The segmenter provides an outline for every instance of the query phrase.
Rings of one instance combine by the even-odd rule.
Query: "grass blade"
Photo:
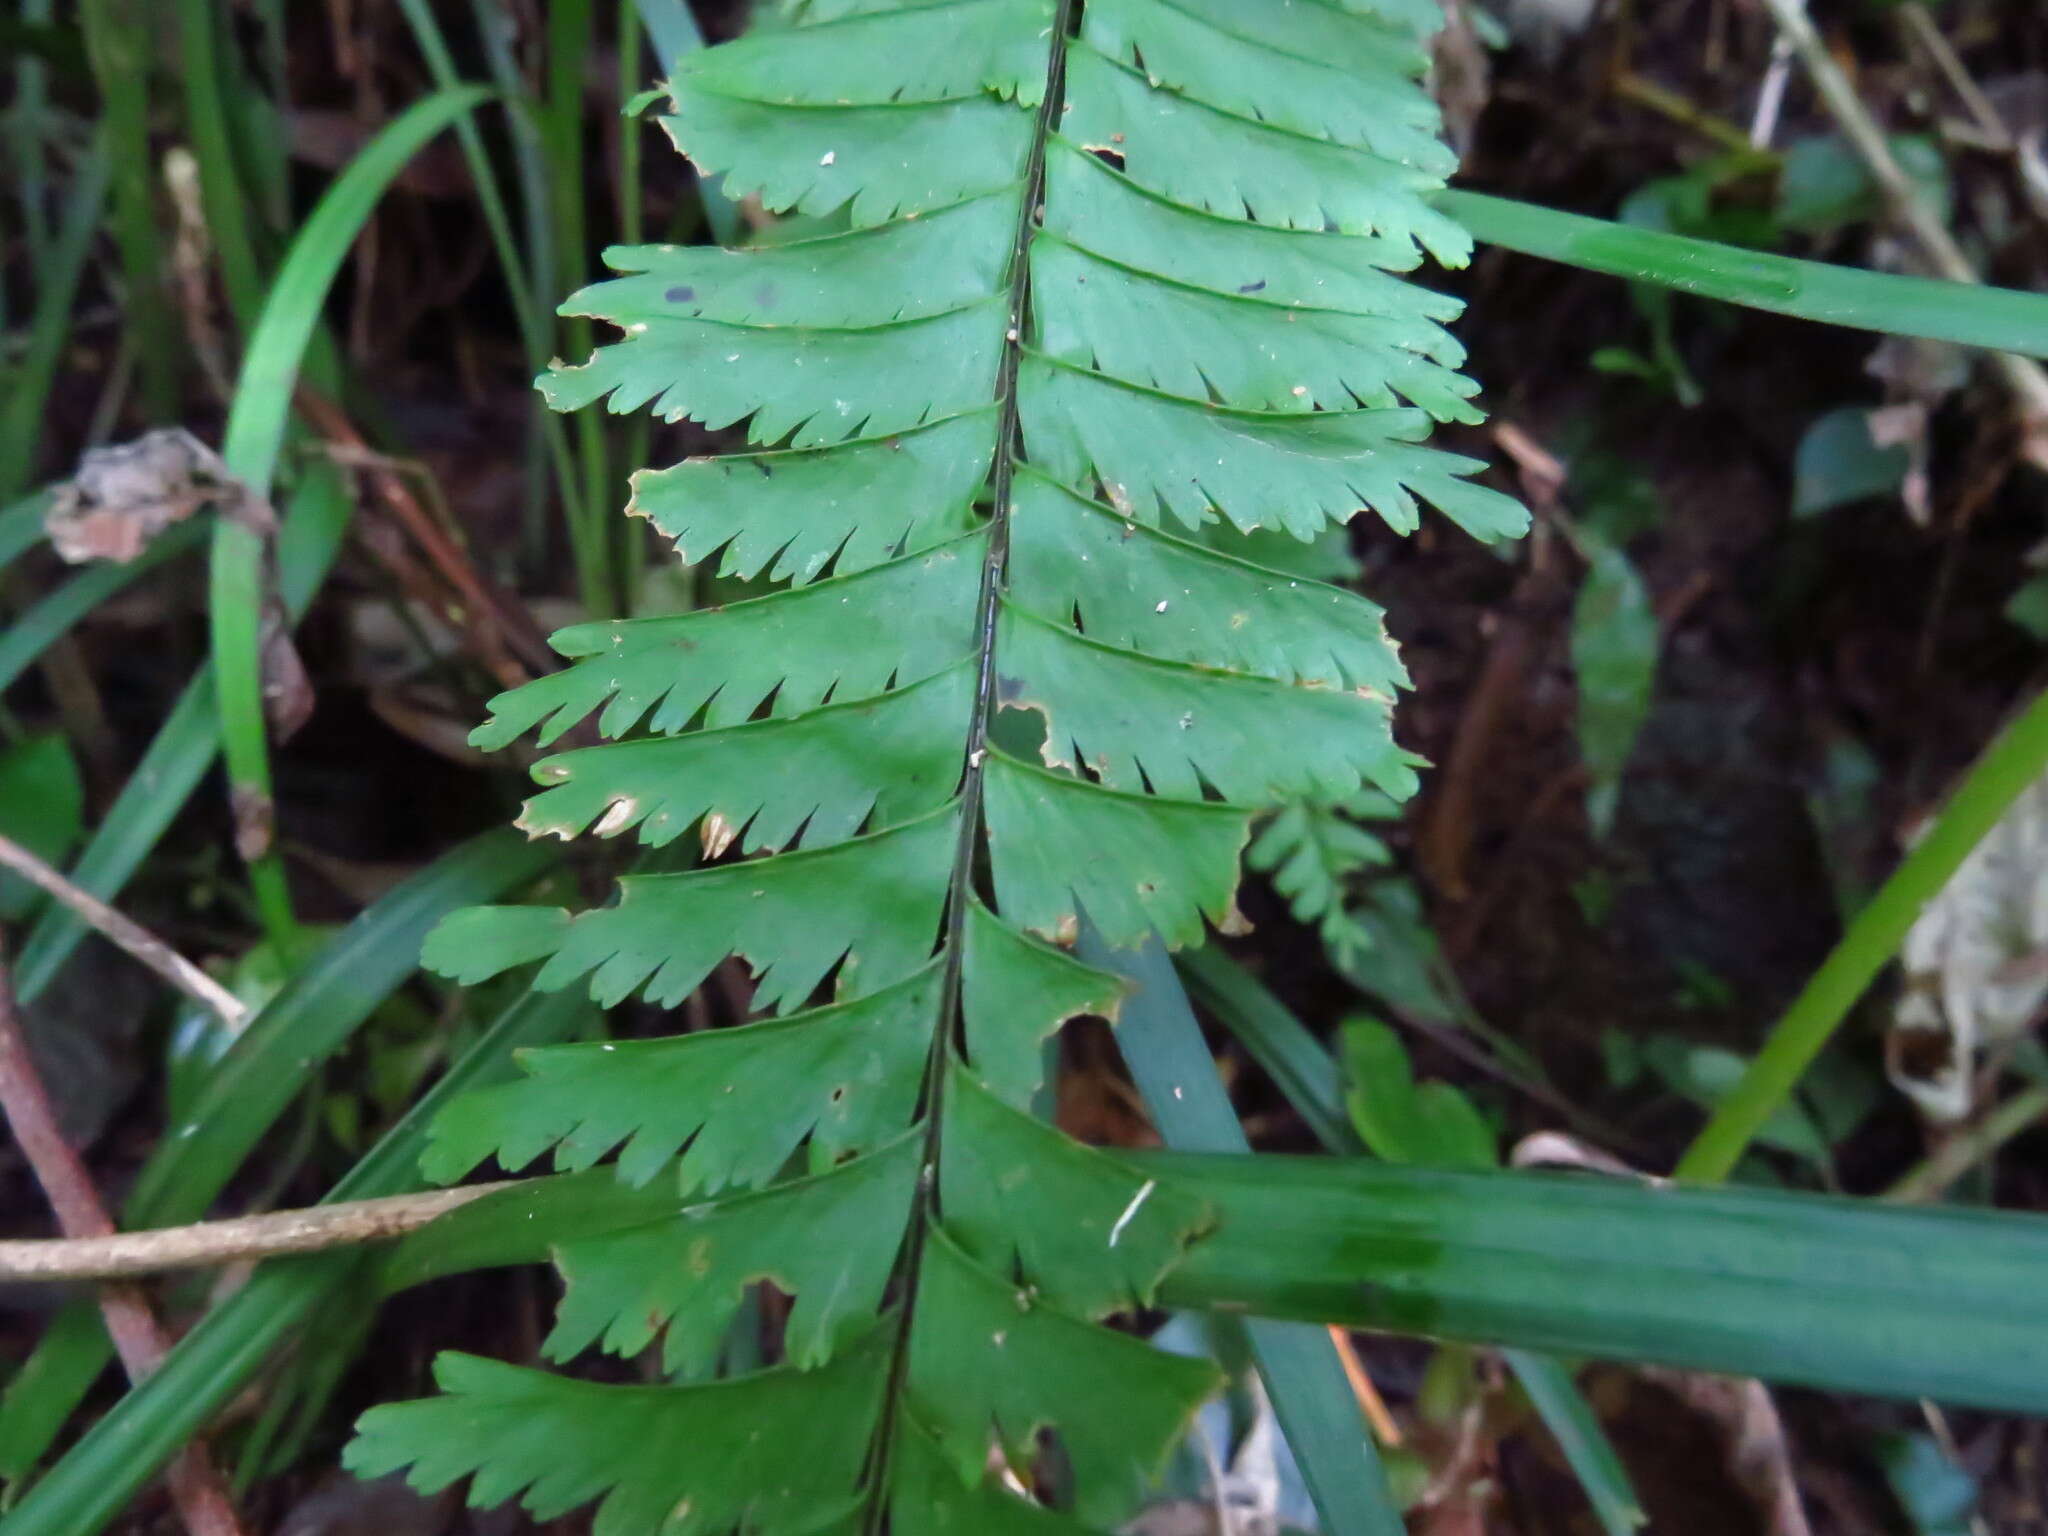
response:
[[[201,193],[207,227],[219,258],[223,283],[231,308],[244,331],[254,324],[263,298],[263,277],[249,223],[250,199],[244,197],[237,166],[224,77],[226,65],[221,56],[218,7],[206,0],[179,0],[179,73],[184,85],[186,129],[200,167]]]
[[[513,23],[501,10],[477,6],[477,23],[510,124],[514,154],[530,215],[524,226],[532,259],[530,267],[514,232],[508,205],[476,124],[470,116],[459,117],[453,127],[468,165],[511,299],[529,369],[542,371],[552,352],[551,333],[556,287],[552,221],[545,217],[545,175],[529,103],[503,37]],[[441,28],[428,0],[398,0],[437,89],[447,91],[463,84]],[[532,408],[569,525],[579,525],[581,504],[566,428],[557,416],[536,399]]]
[[[1330,1536],[1399,1536],[1404,1529],[1356,1399],[1329,1337],[1321,1327],[1263,1319],[1246,1323],[1251,1347],[1274,1409]],[[1126,977],[1136,988],[1123,1002],[1117,1031],[1120,1047],[1159,1132],[1171,1147],[1242,1154],[1249,1148],[1166,949],[1156,938],[1139,951],[1109,950],[1084,922],[1078,953],[1088,962]],[[1260,1166],[1267,1160],[1239,1156],[1206,1160]]]
[[[547,868],[553,856],[515,834],[493,831],[448,853],[371,906],[325,947],[256,1019],[223,1057],[186,1121],[167,1130],[123,1207],[123,1222],[133,1228],[197,1220],[322,1062],[341,1048],[382,1002],[417,969],[420,942],[434,922],[456,907],[490,899]],[[19,1478],[41,1455],[110,1357],[104,1333],[74,1324],[54,1331],[0,1402],[0,1474]]]
[[[212,1311],[172,1350],[156,1373],[103,1416],[0,1523],[7,1536],[85,1536],[104,1527],[168,1458],[250,1379],[308,1313],[361,1273],[360,1255],[346,1253],[267,1264],[233,1297]],[[453,1095],[514,1076],[513,1051],[566,1039],[577,1034],[594,1011],[578,993],[527,996],[507,1011],[326,1198],[339,1201],[402,1193],[423,1187],[416,1167],[430,1121]]]
[[[28,550],[45,540],[44,519],[50,504],[49,491],[38,491],[0,510],[0,571],[4,569]]]
[[[1192,996],[1226,1026],[1265,1072],[1327,1151],[1353,1156],[1365,1150],[1345,1111],[1338,1071],[1330,1052],[1278,1000],[1223,951],[1211,945],[1176,956],[1176,965]]]
[[[1798,318],[1888,334],[1919,337],[2048,358],[2048,295],[1887,274],[1802,260],[1628,226],[1469,191],[1443,193],[1437,204],[1483,243],[1590,270]]]
[[[1580,1356],[1649,1362],[1841,1391],[2035,1413],[2048,1411],[2048,1380],[2039,1369],[2039,1341],[2048,1322],[2048,1220],[2002,1212],[1910,1209],[1843,1198],[1753,1190],[1695,1190],[1583,1175],[1445,1172],[1345,1159],[1137,1153],[1124,1156],[1153,1177],[1185,1181],[1216,1208],[1220,1226],[1166,1278],[1165,1305],[1239,1308],[1255,1313]]]
[[[1603,1530],[1611,1536],[1630,1536],[1649,1519],[1613,1446],[1566,1364],[1550,1356],[1512,1348],[1501,1351],[1586,1493]]]
[[[426,97],[380,131],[328,189],[298,235],[269,295],[249,344],[228,419],[222,455],[228,469],[258,502],[269,496],[299,374],[333,282],[364,224],[393,179],[429,140],[491,96],[484,87],[464,87]],[[214,525],[209,602],[217,696],[239,847],[249,865],[256,903],[269,937],[283,955],[295,953],[298,936],[281,861],[271,841],[272,790],[260,644],[265,610],[265,532],[249,518],[224,514]]]
[[[162,533],[141,555],[127,563],[101,562],[87,567],[31,606],[0,633],[0,692],[6,689],[50,647],[97,607],[153,569],[195,548],[205,532],[203,523],[189,522]]]
[[[100,117],[113,158],[113,228],[126,282],[124,321],[139,357],[143,405],[151,422],[173,422],[179,414],[179,367],[182,351],[164,282],[169,268],[160,245],[152,193],[153,155],[151,151],[147,8],[127,0],[82,0],[77,9],[100,102]]]
[[[50,388],[70,327],[72,310],[107,198],[112,164],[104,131],[74,175],[50,261],[38,273],[41,278],[25,356],[12,372],[4,407],[0,409],[0,501],[12,501],[26,489],[34,474],[35,442],[47,405]]]
[[[69,875],[73,882],[104,900],[113,900],[184,806],[219,750],[219,721],[210,666],[201,669],[177,702]],[[319,465],[307,476],[279,537],[280,586],[288,614],[295,620],[306,610],[333,562],[346,529],[352,501],[336,469]],[[23,1002],[34,999],[49,984],[88,930],[68,908],[51,907],[33,928],[18,960],[16,983]]]
[[[1275,1082],[1329,1153],[1356,1156],[1365,1150],[1344,1109],[1341,1078],[1333,1056],[1288,1009],[1230,957],[1212,945],[1179,956],[1177,964],[1193,995],[1223,1023]],[[1503,1354],[1572,1467],[1609,1536],[1630,1536],[1646,1519],[1625,1468],[1567,1367],[1551,1357],[1511,1348]]]
[[[145,1164],[123,1213],[128,1226],[163,1226],[198,1219],[321,1062],[342,1048],[380,1003],[418,969],[419,948],[428,930],[449,911],[492,898],[539,875],[556,861],[552,853],[518,834],[493,831],[477,837],[437,859],[365,910],[259,1014],[218,1063],[183,1123],[167,1129],[157,1153]]]
[[[1985,750],[1927,832],[1853,920],[1845,934],[1778,1023],[1733,1090],[1718,1106],[1675,1170],[1678,1179],[1714,1183],[1727,1177],[1768,1117],[1782,1105],[1866,988],[1897,952],[1926,903],[1941,891],[1971,852],[2017,798],[2048,769],[2048,692],[2043,693]]]

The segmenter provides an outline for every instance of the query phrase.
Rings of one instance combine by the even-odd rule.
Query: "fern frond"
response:
[[[722,551],[721,574],[750,579],[762,575],[801,586],[830,567],[839,575],[851,575],[926,549],[972,530],[974,505],[993,453],[998,418],[991,408],[906,433],[815,450],[797,450],[690,460],[665,470],[639,472],[628,514],[642,516],[673,543],[684,564],[700,564]]]
[[[703,710],[706,726],[746,723],[766,703],[774,716],[797,715],[826,701],[868,697],[935,674],[973,655],[972,603],[988,538],[978,530],[939,547],[855,574],[718,608],[662,618],[579,625],[556,633],[550,643],[579,664],[491,699],[492,719],[472,733],[472,744],[493,750],[536,728],[539,743],[548,745],[597,710],[599,734],[617,739],[644,722],[651,731],[669,735],[687,729]]]
[[[751,37],[680,62],[665,126],[701,168],[772,209],[842,217],[844,232],[752,252],[628,249],[566,309],[616,324],[624,339],[542,381],[550,399],[740,426],[757,449],[641,473],[632,504],[690,560],[786,586],[723,608],[563,631],[567,670],[494,699],[479,745],[597,731],[541,763],[521,824],[534,834],[698,838],[703,868],[622,879],[616,903],[582,913],[503,907],[457,914],[429,941],[428,962],[464,980],[536,964],[535,985],[678,1005],[729,955],[751,967],[761,1021],[663,1039],[568,1045],[530,1053],[522,1080],[458,1100],[434,1127],[429,1173],[454,1179],[487,1159],[587,1171],[606,1158],[638,1196],[613,1204],[556,1255],[569,1287],[547,1353],[660,1351],[674,1385],[615,1388],[450,1356],[440,1398],[371,1412],[351,1461],[437,1487],[468,1474],[478,1503],[520,1494],[543,1517],[594,1499],[600,1533],[1071,1533],[1116,1527],[1215,1379],[1098,1320],[1141,1306],[1210,1220],[1200,1191],[1155,1182],[1031,1117],[1048,1037],[1072,1016],[1117,1014],[1123,984],[1070,953],[1084,922],[1114,947],[1234,927],[1239,866],[1253,822],[1276,812],[1254,853],[1302,903],[1335,881],[1317,835],[1329,807],[1412,792],[1419,762],[1394,742],[1392,699],[1408,682],[1378,608],[1357,595],[1209,546],[1218,530],[1316,539],[1364,509],[1404,533],[1432,506],[1483,539],[1519,532],[1522,510],[1470,478],[1479,465],[1426,443],[1433,421],[1476,421],[1450,300],[1399,278],[1427,255],[1462,262],[1471,242],[1426,201],[1451,166],[1419,77],[1434,0],[1088,0],[975,0],[778,0]],[[768,1371],[707,1381],[748,1286],[788,1295]],[[1046,1435],[1072,1476],[1041,1475]],[[1058,1513],[1011,1490],[1057,1488]]]
[[[871,1423],[885,1394],[886,1331],[878,1327],[860,1347],[811,1372],[784,1367],[743,1378],[687,1387],[599,1385],[451,1352],[440,1356],[434,1372],[442,1397],[370,1410],[361,1420],[347,1459],[358,1475],[377,1476],[408,1466],[413,1486],[431,1492],[470,1476],[472,1502],[491,1506],[516,1496],[543,1522],[599,1499],[594,1536],[693,1536],[745,1528],[797,1532],[828,1529],[853,1511]],[[817,1415],[800,1436],[777,1432],[773,1426],[804,1422]]]
[[[852,838],[871,815],[891,827],[949,802],[959,776],[945,749],[958,740],[958,721],[972,703],[974,672],[967,658],[944,671],[882,695],[823,706],[791,717],[574,750],[538,761],[532,771],[536,782],[551,787],[528,801],[517,824],[531,834],[572,838],[595,826],[599,836],[614,836],[638,827],[642,843],[659,847],[700,825],[731,830],[706,840],[713,853],[736,838],[745,852],[836,843]]]
[[[1015,484],[1009,570],[1011,596],[1030,611],[1071,621],[1092,640],[1159,658],[1249,673],[1288,683],[1345,688],[1390,696],[1409,682],[1378,607],[1349,591],[1277,572],[1162,531],[1144,527],[1023,467]]]
[[[605,1351],[630,1358],[661,1337],[663,1369],[671,1375],[701,1376],[712,1367],[748,1284],[769,1280],[795,1301],[784,1328],[784,1351],[790,1362],[805,1370],[822,1364],[871,1328],[890,1276],[894,1248],[872,1237],[895,1221],[913,1196],[919,1165],[917,1137],[907,1134],[886,1148],[813,1177],[708,1205],[678,1204],[665,1219],[566,1244],[555,1255],[567,1287],[544,1351],[553,1359],[570,1360],[600,1340]]]
[[[854,1002],[727,1030],[649,1040],[568,1045],[528,1051],[521,1058],[525,1079],[463,1096],[434,1123],[424,1171],[441,1182],[457,1179],[493,1155],[508,1169],[521,1169],[553,1147],[561,1170],[582,1170],[618,1149],[618,1173],[628,1184],[645,1184],[689,1147],[675,1173],[679,1192],[765,1185],[808,1136],[824,1162],[879,1144],[910,1124],[918,1093],[918,1067],[938,1015],[943,970],[935,963],[897,985]]]

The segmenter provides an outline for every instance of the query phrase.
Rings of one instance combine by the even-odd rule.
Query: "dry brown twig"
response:
[[[104,1239],[116,1230],[78,1153],[63,1136],[46,1089],[32,1059],[16,1004],[4,949],[0,947],[0,1110],[68,1239]],[[166,1478],[184,1526],[192,1536],[243,1536],[223,1479],[202,1440],[188,1444],[167,1467]],[[161,1360],[168,1346],[143,1291],[133,1284],[110,1284],[101,1289],[101,1311],[118,1355],[131,1382],[139,1383]]]
[[[246,1005],[209,975],[131,919],[79,887],[27,849],[0,834],[0,865],[27,879],[77,914],[82,920],[171,985],[214,1014],[236,1035],[245,1027],[250,1012]]]
[[[1811,23],[1803,0],[1762,0],[1791,49],[1800,60],[1828,112],[1877,183],[1893,211],[1939,276],[1951,281],[1976,285],[1983,281],[1959,245],[1893,155],[1885,135]],[[2048,470],[2048,373],[2032,360],[2006,353],[1990,353],[1990,366],[2018,408],[2022,456],[2037,467]]]
[[[127,1278],[362,1245],[403,1236],[478,1198],[532,1182],[519,1180],[273,1212],[167,1228],[50,1240],[0,1240],[0,1284]]]

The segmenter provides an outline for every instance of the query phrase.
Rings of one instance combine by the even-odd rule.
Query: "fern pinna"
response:
[[[465,981],[540,961],[537,986],[679,1005],[728,954],[752,966],[763,1022],[671,1037],[534,1050],[522,1081],[461,1100],[438,1124],[431,1173],[453,1179],[490,1157],[516,1169],[540,1155],[651,1191],[651,1199],[557,1251],[567,1290],[546,1352],[639,1354],[661,1335],[660,1385],[609,1385],[458,1355],[440,1360],[441,1397],[371,1411],[351,1464],[437,1487],[472,1473],[475,1503],[519,1495],[542,1518],[599,1499],[598,1533],[1050,1531],[1113,1527],[1206,1393],[1212,1372],[1098,1322],[1142,1303],[1207,1219],[1199,1190],[1158,1186],[1030,1115],[1045,1039],[1071,1016],[1116,1014],[1120,983],[1066,952],[1084,922],[1113,946],[1201,943],[1205,923],[1227,924],[1251,818],[1276,806],[1413,790],[1415,763],[1389,731],[1402,669],[1373,604],[1228,553],[1229,530],[1280,529],[1306,540],[1364,507],[1406,532],[1424,500],[1482,539],[1520,531],[1520,507],[1465,478],[1476,464],[1425,445],[1431,419],[1478,420],[1447,321],[1457,303],[1394,277],[1428,255],[1457,265],[1470,242],[1426,200],[1452,166],[1420,79],[1436,0],[784,0],[745,38],[681,61],[666,127],[699,166],[770,209],[841,216],[846,232],[761,249],[630,248],[568,310],[617,324],[625,339],[541,381],[550,401],[745,427],[760,448],[639,475],[633,505],[691,561],[776,584],[769,595],[672,617],[580,625],[555,637],[573,666],[497,699],[479,742],[553,741],[594,714],[602,743],[544,758],[521,823],[533,833],[701,840],[700,868],[627,877],[602,909],[485,908],[457,914],[429,941],[429,963]],[[779,1365],[720,1375],[721,1344],[749,1286],[765,1280],[790,1298]]]

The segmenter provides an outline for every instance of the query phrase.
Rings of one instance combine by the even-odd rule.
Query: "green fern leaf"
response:
[[[1071,1315],[1091,1319],[1151,1303],[1158,1282],[1178,1259],[1187,1242],[1209,1223],[1204,1203],[1189,1191],[1158,1187],[1112,1159],[1065,1137],[1045,1123],[1004,1104],[957,1069],[945,1105],[949,1154],[943,1165],[942,1195],[950,1229],[966,1252],[995,1273],[1019,1273],[1036,1297]]]
[[[958,739],[958,723],[971,704],[974,676],[965,659],[943,673],[874,698],[829,705],[793,717],[583,749],[540,760],[532,770],[536,781],[552,787],[528,801],[517,824],[531,834],[573,838],[595,825],[599,835],[613,836],[638,827],[642,843],[660,847],[698,826],[744,828],[743,852],[845,842],[872,817],[891,826],[935,810],[951,798],[959,773],[945,749]]]
[[[1392,697],[1372,692],[1293,686],[1258,676],[1167,661],[1107,645],[1006,604],[999,624],[997,644],[1003,669],[999,692],[1005,704],[1043,712],[1048,730],[1042,754],[1050,767],[1085,768],[1107,786],[1199,801],[1206,786],[1231,803],[1262,804],[1296,796],[1326,799],[1352,793],[1363,779],[1402,799],[1415,790],[1414,757],[1395,746],[1391,729]],[[1296,752],[1283,755],[1270,750],[1275,736],[1298,744]]]
[[[709,1205],[677,1205],[664,1219],[563,1245],[556,1255],[567,1288],[544,1350],[552,1359],[569,1360],[599,1341],[608,1352],[631,1357],[662,1337],[664,1371],[698,1376],[712,1366],[747,1285],[765,1279],[796,1299],[785,1326],[784,1353],[799,1368],[815,1368],[873,1325],[895,1258],[894,1224],[912,1196],[918,1171],[918,1138],[906,1135],[890,1146],[819,1176]]]
[[[687,1536],[746,1528],[797,1532],[830,1527],[854,1503],[872,1421],[885,1395],[886,1338],[879,1328],[866,1344],[814,1372],[785,1367],[743,1378],[690,1387],[624,1387],[594,1384],[451,1352],[440,1356],[434,1374],[442,1396],[364,1414],[344,1461],[356,1474],[371,1478],[408,1466],[413,1485],[428,1492],[472,1476],[471,1501],[488,1506],[518,1496],[538,1520],[551,1520],[593,1500],[601,1500],[593,1536]],[[805,1424],[802,1435],[776,1432],[789,1424]]]
[[[970,1071],[994,1095],[1018,1109],[1027,1106],[1041,1083],[1044,1042],[1069,1019],[1089,1015],[1115,1020],[1126,987],[1121,979],[1079,962],[1064,950],[1038,942],[993,915],[979,899],[969,899],[962,948],[961,1007]]]
[[[521,1169],[553,1147],[558,1168],[575,1172],[618,1150],[619,1176],[629,1184],[645,1184],[689,1147],[676,1173],[680,1192],[759,1187],[774,1177],[807,1135],[824,1161],[877,1145],[910,1124],[918,1091],[918,1067],[938,1015],[942,970],[934,963],[910,979],[858,1001],[734,1029],[650,1040],[568,1045],[531,1050],[520,1056],[526,1079],[466,1095],[434,1122],[424,1171],[449,1182],[493,1155],[508,1169]]]
[[[1089,639],[1161,659],[1254,674],[1282,681],[1391,695],[1409,682],[1377,607],[1349,591],[1293,577],[1126,520],[1115,511],[1026,470],[1016,481],[1009,571],[1011,598],[1034,613],[1072,619]]]
[[[968,531],[994,447],[997,413],[986,409],[893,437],[856,441],[825,450],[775,452],[695,460],[635,476],[631,513],[645,517],[671,541],[683,562],[697,565],[722,552],[720,574],[751,579],[761,575],[802,586],[830,568],[846,576],[925,550]]]
[[[840,232],[755,251],[629,248],[564,310],[615,324],[623,339],[541,381],[552,403],[655,411],[741,432],[753,449],[640,473],[631,504],[689,560],[776,588],[722,608],[564,630],[565,671],[495,698],[479,746],[595,730],[539,764],[521,825],[536,835],[698,839],[702,868],[623,878],[616,903],[581,913],[502,907],[457,914],[429,940],[428,963],[465,981],[535,965],[534,985],[677,1006],[729,955],[752,969],[759,1020],[708,1031],[535,1050],[520,1080],[458,1100],[435,1124],[427,1171],[441,1180],[551,1155],[589,1211],[555,1257],[568,1282],[548,1355],[658,1350],[674,1384],[621,1388],[449,1356],[439,1397],[366,1415],[351,1464],[437,1487],[469,1475],[476,1503],[519,1495],[543,1519],[594,1500],[600,1536],[701,1531],[1065,1534],[1118,1526],[1215,1377],[1099,1320],[1141,1307],[1210,1220],[1200,1192],[1146,1177],[1031,1117],[1049,1036],[1077,1014],[1116,1017],[1124,984],[1070,953],[1085,920],[1109,945],[1194,944],[1229,926],[1250,827],[1272,817],[1254,853],[1305,910],[1334,904],[1330,808],[1412,793],[1418,761],[1395,744],[1391,706],[1407,679],[1378,608],[1238,535],[1316,541],[1363,510],[1406,533],[1429,505],[1482,539],[1519,533],[1523,512],[1427,438],[1434,421],[1476,421],[1450,300],[1397,275],[1471,245],[1427,200],[1452,165],[1419,79],[1434,0],[1088,0],[970,0],[772,0],[751,37],[682,60],[667,87],[674,140],[734,195],[842,222]],[[774,1287],[769,1370],[716,1379],[730,1324],[750,1287]]]
[[[492,718],[471,735],[473,745],[500,748],[535,727],[544,746],[600,709],[597,730],[606,737],[623,737],[646,719],[648,729],[667,735],[687,728],[703,710],[705,724],[717,726],[744,724],[772,695],[772,714],[794,715],[832,698],[864,698],[932,675],[972,654],[972,602],[987,537],[977,532],[919,555],[852,575],[719,608],[665,618],[581,625],[554,634],[551,644],[580,663],[491,700]]]

